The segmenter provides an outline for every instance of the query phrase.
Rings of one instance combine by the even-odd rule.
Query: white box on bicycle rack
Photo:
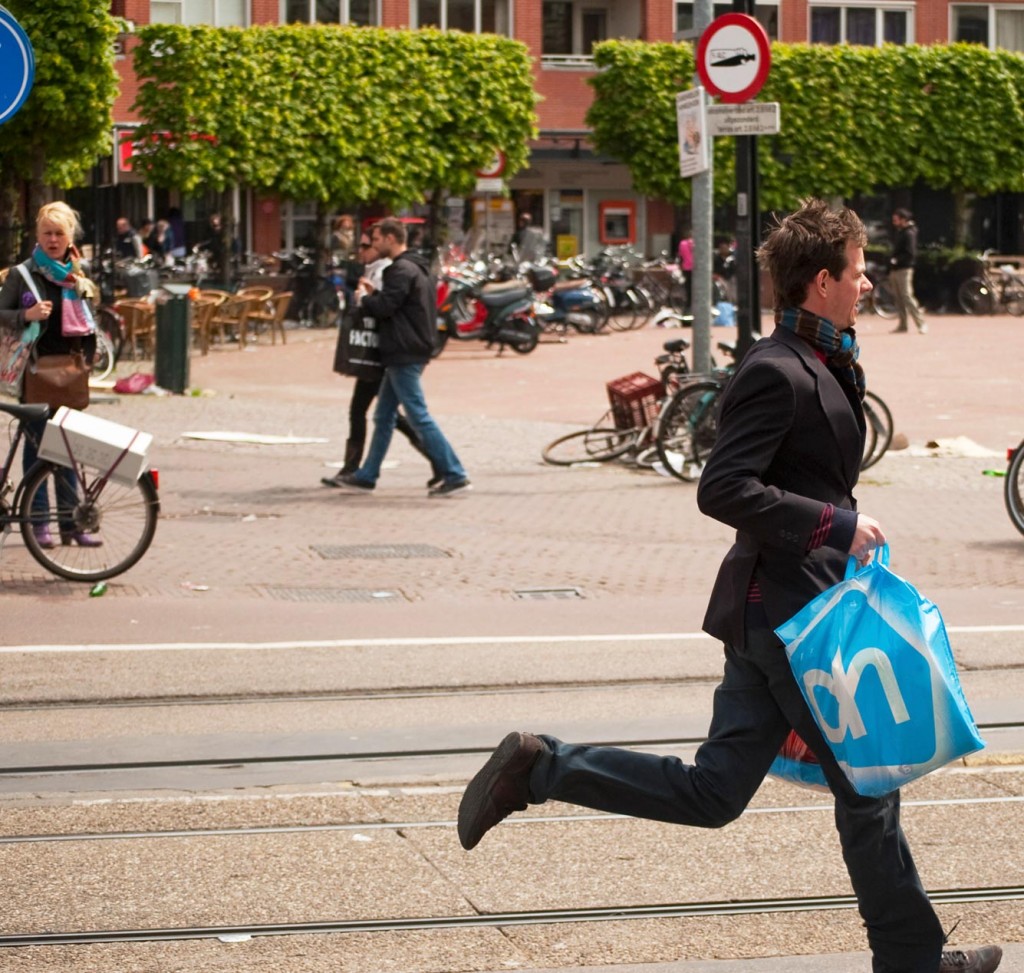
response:
[[[111,481],[133,485],[148,467],[147,453],[152,441],[152,435],[101,418],[90,416],[81,411],[60,407],[52,418],[47,422],[38,452],[40,458],[60,465],[72,467],[77,464],[108,474]]]

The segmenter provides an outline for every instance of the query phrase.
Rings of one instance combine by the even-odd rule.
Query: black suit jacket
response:
[[[809,600],[843,578],[856,520],[853,490],[858,478],[865,433],[864,414],[856,394],[845,389],[804,340],[781,328],[749,349],[721,399],[717,441],[700,479],[697,500],[702,512],[737,529],[736,540],[720,567],[703,627],[711,635],[733,645],[743,645],[745,612],[751,579],[757,579],[769,623],[775,628],[801,609]],[[827,503],[836,507],[836,525],[826,545],[807,551]]]

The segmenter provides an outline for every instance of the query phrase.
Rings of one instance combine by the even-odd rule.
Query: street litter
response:
[[[959,437],[930,440],[922,446],[912,446],[906,451],[907,455],[917,456],[987,458],[1003,455],[982,446],[964,435]]]
[[[210,441],[268,445],[284,445],[317,444],[330,442],[327,438],[311,437],[302,437],[291,435],[286,436],[265,434],[224,431],[199,431],[181,433],[182,438]]]

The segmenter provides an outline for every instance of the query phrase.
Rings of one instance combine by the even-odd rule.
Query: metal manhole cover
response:
[[[425,544],[382,544],[380,545],[313,545],[312,550],[319,554],[322,558],[330,560],[347,559],[426,558],[451,556],[441,548]]]
[[[581,599],[585,597],[582,591],[576,587],[550,588],[520,589],[513,592],[515,598],[523,600],[550,600]]]
[[[266,586],[260,590],[274,600],[301,602],[338,602],[397,603],[406,601],[401,591],[392,589],[365,589],[319,588],[276,586]]]

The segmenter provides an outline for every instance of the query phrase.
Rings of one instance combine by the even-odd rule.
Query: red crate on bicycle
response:
[[[657,416],[660,400],[665,396],[665,388],[661,381],[640,371],[608,382],[606,386],[616,428],[627,429],[642,427],[651,424]]]

